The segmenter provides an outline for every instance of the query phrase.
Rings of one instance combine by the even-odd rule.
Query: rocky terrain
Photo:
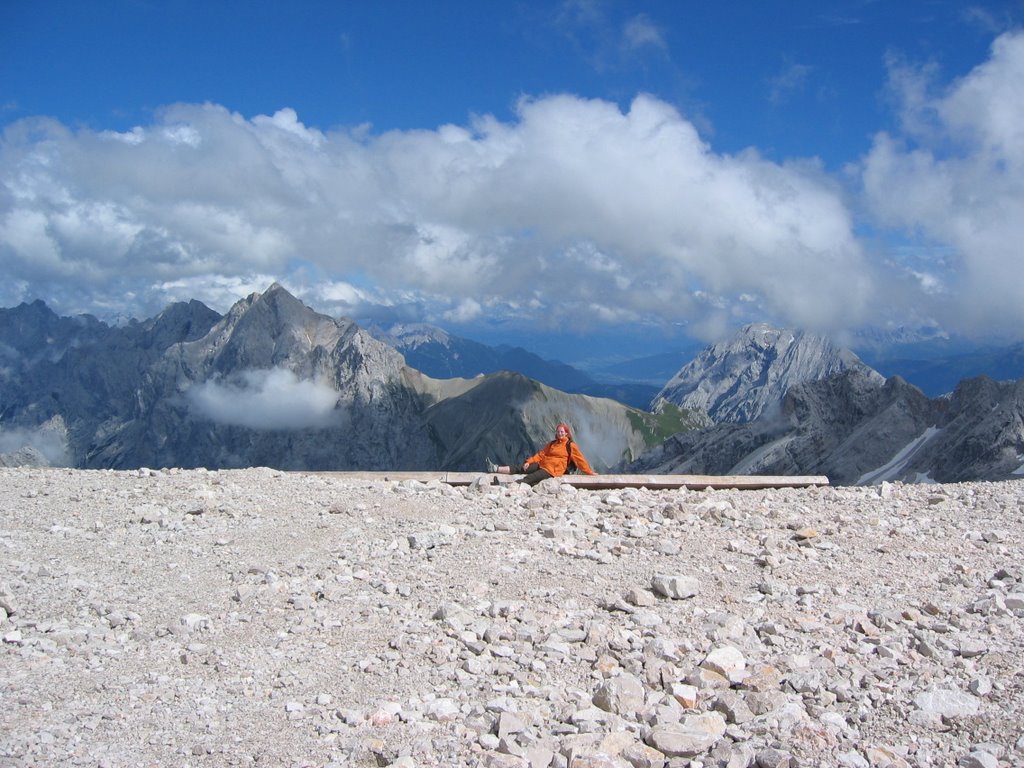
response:
[[[738,491],[578,491],[551,481],[536,488],[482,482],[469,487],[268,470],[81,470],[0,468],[0,764],[118,766],[454,766],[590,768],[849,766],[1015,766],[1024,762],[1024,482]]]

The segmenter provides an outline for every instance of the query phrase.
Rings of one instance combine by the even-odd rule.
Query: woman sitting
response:
[[[555,438],[534,455],[524,460],[520,471],[526,474],[517,481],[531,485],[535,485],[543,480],[564,475],[573,466],[583,473],[589,475],[597,474],[591,467],[571,436],[570,430],[567,424],[561,423],[556,426]],[[497,465],[487,459],[488,471],[492,473],[513,474],[512,467],[507,465]]]

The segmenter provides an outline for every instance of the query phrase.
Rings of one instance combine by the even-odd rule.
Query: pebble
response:
[[[574,491],[549,480],[541,486],[391,482],[270,470],[79,471],[0,469],[0,762],[10,766],[142,764],[476,766],[531,768],[757,768],[812,765],[996,768],[1024,763],[1024,482],[742,491]]]

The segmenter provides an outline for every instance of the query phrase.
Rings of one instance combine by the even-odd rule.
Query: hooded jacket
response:
[[[575,440],[570,443],[567,437],[550,441],[547,445],[534,455],[526,459],[526,463],[536,463],[555,478],[566,474],[569,454],[565,445],[569,444],[574,464],[583,473],[589,475],[597,474],[591,467],[577,446]]]

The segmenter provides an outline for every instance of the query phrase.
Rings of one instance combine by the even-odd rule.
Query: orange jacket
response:
[[[568,438],[553,440],[538,452],[524,461],[528,464],[535,463],[554,477],[559,477],[566,473],[568,461],[568,453],[566,447]],[[596,474],[591,467],[577,446],[574,440],[571,444],[572,458],[577,468],[585,474],[590,475]]]

